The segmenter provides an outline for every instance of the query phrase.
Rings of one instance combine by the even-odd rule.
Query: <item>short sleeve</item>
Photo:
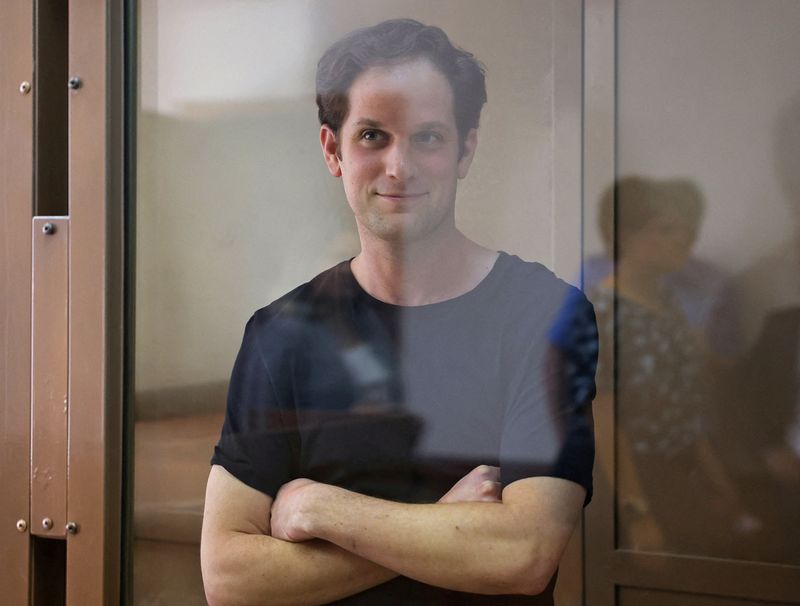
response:
[[[571,289],[540,342],[530,344],[530,348],[521,365],[522,374],[506,412],[501,452],[501,474],[504,485],[525,477],[544,476],[558,477],[578,483],[586,489],[586,505],[592,497],[592,472],[594,460],[594,441],[591,403],[595,394],[595,375],[598,351],[598,335],[593,307],[579,290]]]
[[[280,486],[297,476],[298,443],[296,428],[286,420],[291,418],[291,411],[286,409],[287,403],[281,401],[263,354],[259,326],[254,315],[247,323],[241,347],[237,356],[230,380],[225,418],[219,441],[215,447],[211,465],[220,465],[242,482],[274,498]]]

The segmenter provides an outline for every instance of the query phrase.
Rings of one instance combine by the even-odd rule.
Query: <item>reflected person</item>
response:
[[[765,528],[759,541],[753,543],[749,556],[755,559],[794,564],[800,563],[800,542],[794,539],[794,532],[800,522],[800,173],[797,169],[800,159],[800,94],[795,94],[786,102],[775,125],[774,163],[785,197],[791,222],[787,236],[783,241],[769,240],[769,249],[735,278],[732,294],[740,303],[747,347],[730,376],[730,407],[735,414],[726,419],[726,443],[738,453],[734,468],[737,480],[750,497],[754,508],[764,520]]]
[[[702,199],[697,188],[686,181],[625,177],[605,192],[600,204],[600,232],[609,251],[616,249],[616,269],[589,293],[597,311],[602,342],[616,344],[616,360],[612,348],[604,347],[598,374],[598,407],[609,406],[612,395],[612,369],[616,361],[617,486],[622,508],[620,523],[623,544],[640,549],[714,555],[730,554],[732,529],[755,530],[759,522],[747,513],[709,437],[713,429],[713,403],[704,335],[691,327],[665,277],[682,270],[690,256],[702,219]],[[612,477],[611,457],[601,452],[600,460],[607,477]]]
[[[709,351],[723,366],[741,353],[743,346],[737,307],[730,291],[730,276],[715,264],[691,254],[690,245],[688,258],[673,252],[669,267],[664,271],[657,271],[660,286],[679,310],[692,330],[698,334]],[[703,196],[696,184],[686,179],[675,178],[659,180],[658,186],[680,216],[672,218],[662,217],[658,232],[669,237],[670,230],[680,239],[690,239],[692,244],[696,241],[705,215],[705,204]],[[584,288],[588,292],[593,291],[612,275],[614,270],[613,250],[607,246],[605,252],[588,256],[583,267]],[[609,237],[613,199],[608,194],[602,199],[599,215],[603,240]],[[620,179],[620,183],[636,183],[628,178]],[[628,213],[637,211],[628,208]],[[644,207],[638,212],[646,212]]]
[[[322,273],[257,312],[249,319],[231,378],[225,422],[214,454],[207,488],[201,550],[204,583],[209,604],[551,604],[558,561],[590,496],[594,446],[591,413],[598,340],[592,307],[583,296],[539,264],[485,248],[463,235],[454,225],[457,181],[466,177],[475,153],[480,113],[486,99],[483,68],[471,54],[453,46],[442,30],[410,20],[393,20],[353,32],[328,49],[318,64],[317,87],[321,147],[328,172],[342,181],[360,239],[361,253]]]

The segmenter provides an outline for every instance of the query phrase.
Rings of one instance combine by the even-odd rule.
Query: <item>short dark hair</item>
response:
[[[358,76],[368,68],[379,65],[389,65],[419,58],[426,58],[447,78],[453,93],[455,118],[461,144],[470,130],[478,127],[481,110],[486,101],[485,70],[481,63],[470,53],[454,46],[442,29],[410,19],[394,19],[353,31],[332,45],[323,55],[318,63],[316,79],[316,99],[320,123],[328,126],[337,134],[349,111],[348,91]]]
[[[697,185],[692,181],[680,178],[660,180],[637,176],[627,176],[619,179],[605,190],[601,198],[598,219],[598,226],[607,252],[614,249],[614,235],[616,235],[618,249],[623,249],[625,239],[641,230],[653,219],[659,216],[666,210],[678,211],[688,224],[698,231],[703,219],[705,207],[703,196]]]

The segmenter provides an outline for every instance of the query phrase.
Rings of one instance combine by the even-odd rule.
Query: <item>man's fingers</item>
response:
[[[473,469],[453,486],[449,492],[440,499],[441,503],[454,502],[484,501],[495,502],[500,501],[502,488],[499,481],[500,477],[500,471],[498,467],[487,465],[479,465]]]
[[[500,468],[495,466],[483,465],[478,466],[486,480],[490,480],[493,482],[499,482],[500,478]]]
[[[501,501],[502,487],[499,481],[484,480],[479,487],[479,492],[482,500],[489,501]]]

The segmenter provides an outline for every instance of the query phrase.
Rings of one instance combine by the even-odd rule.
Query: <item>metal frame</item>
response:
[[[552,28],[552,62],[553,84],[552,111],[553,128],[552,217],[552,256],[553,268],[557,274],[570,280],[580,280],[583,250],[582,165],[582,112],[583,62],[582,49],[583,27],[583,0],[551,0]],[[584,548],[583,523],[582,521],[567,546],[561,560],[555,594],[556,602],[563,606],[580,606],[583,602],[585,569],[583,552]]]
[[[603,192],[615,178],[615,76],[615,0],[584,0],[584,127],[583,150],[583,216],[588,215],[590,205],[596,204]],[[614,606],[616,599],[616,583],[613,574],[615,539],[614,480],[612,477],[610,491],[595,490],[593,502],[586,512],[585,577],[587,606]],[[596,427],[614,427],[614,406],[607,410],[595,410]],[[598,432],[596,441],[609,440],[613,443],[614,435],[605,436]],[[614,345],[601,342],[601,348]],[[611,467],[615,468],[612,454]]]
[[[34,66],[34,0],[6,0],[0,25],[0,123],[4,139],[0,143],[0,290],[0,455],[0,474],[4,484],[0,499],[0,585],[3,589],[3,603],[13,606],[31,603],[32,534],[66,540],[66,605],[118,604],[120,596],[122,346],[123,330],[123,73],[122,3],[94,0],[69,2],[69,75],[79,78],[70,93],[68,116],[69,144],[69,215],[51,220],[64,237],[46,241],[32,235],[32,228],[41,230],[45,221],[34,216],[34,101],[36,96]],[[49,442],[54,434],[63,435],[52,405],[54,401],[42,387],[51,379],[64,383],[62,364],[69,367],[67,394],[67,443],[60,447]],[[32,485],[31,462],[43,461],[57,477],[45,487]],[[51,509],[61,511],[49,529],[30,517]],[[33,299],[36,327],[32,319],[32,250],[36,255],[39,297]],[[42,288],[59,297],[69,295],[69,302],[48,301]],[[33,404],[39,415],[32,420],[32,389],[39,394]],[[65,533],[65,521],[74,523]]]
[[[78,524],[79,532],[67,538],[67,606],[110,604],[119,602],[121,510],[122,383],[123,187],[123,48],[121,3],[101,0],[69,0],[69,76],[80,78],[80,87],[72,91],[69,106],[69,202],[71,229],[69,261],[70,277],[70,342],[68,518]]]
[[[23,82],[33,84],[33,4],[31,0],[6,0],[3,4],[3,17],[0,21],[0,127],[3,138],[0,142],[0,254],[0,398],[0,475],[3,479],[3,489],[0,493],[0,581],[4,603],[14,606],[28,604],[30,576],[29,498],[30,476],[30,431],[31,237],[31,218],[33,210],[33,90],[20,89]]]
[[[67,478],[68,342],[68,297],[69,277],[68,268],[69,218],[60,217],[34,217],[32,228],[33,243],[31,361],[31,484],[30,488],[31,534],[47,538],[66,538],[67,517]]]

